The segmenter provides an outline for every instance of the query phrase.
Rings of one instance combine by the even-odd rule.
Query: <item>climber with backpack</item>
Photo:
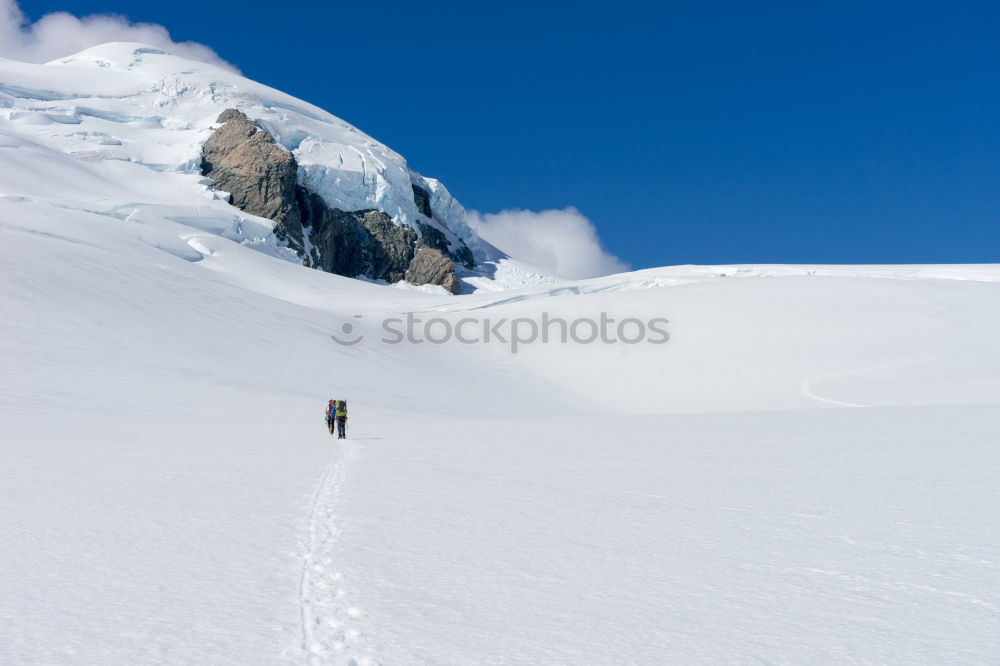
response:
[[[329,434],[333,437],[335,430],[336,408],[336,401],[332,398],[328,403],[325,413],[325,417]]]
[[[335,417],[337,429],[338,439],[346,439],[347,406],[346,400],[336,400]]]

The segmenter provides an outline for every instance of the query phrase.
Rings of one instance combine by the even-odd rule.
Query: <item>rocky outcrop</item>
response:
[[[414,197],[414,201],[419,211],[424,215],[430,219],[433,215],[430,203],[430,193],[423,188],[414,184],[412,187]]]
[[[373,210],[356,212],[355,215],[361,215],[360,221],[371,236],[374,242],[370,244],[369,257],[371,276],[393,283],[405,279],[405,274],[414,256],[418,239],[417,233],[409,227],[396,224],[384,212]]]
[[[438,249],[425,246],[421,246],[417,250],[413,259],[410,264],[405,276],[406,281],[416,285],[429,284],[440,285],[452,293],[458,294],[459,285],[454,262]]]
[[[230,203],[244,211],[276,222],[275,233],[297,251],[302,252],[303,242],[301,218],[296,199],[297,165],[293,155],[276,144],[271,136],[252,123],[245,114],[234,109],[223,111],[218,120],[224,124],[211,135],[204,145],[201,172],[212,180],[216,187],[230,194]]]
[[[309,236],[312,246],[309,256],[304,257],[304,264],[324,271],[353,277],[367,274],[370,235],[354,214],[329,207],[321,197],[299,186],[297,190],[297,199],[302,216],[308,223],[303,232]]]
[[[422,244],[440,251],[444,254],[449,254],[449,243],[447,238],[443,232],[433,226],[421,222],[417,222],[417,227],[419,230]]]
[[[470,248],[464,244],[458,251],[453,254],[454,258],[462,263],[467,269],[474,269],[476,266],[476,262],[474,254]]]
[[[471,269],[475,267],[475,260],[472,251],[460,240],[456,243],[457,249],[453,248],[446,235],[439,229],[431,225],[417,221],[417,227],[420,231],[421,237],[425,245],[434,248]],[[430,193],[420,186],[412,185],[414,197],[414,202],[421,214],[430,219],[434,217],[430,202]]]
[[[294,155],[275,143],[272,137],[238,110],[228,109],[219,116],[220,127],[212,133],[203,148],[202,173],[211,179],[217,188],[230,193],[230,203],[248,213],[273,220],[277,237],[298,253],[306,265],[329,272],[352,277],[364,276],[393,283],[404,279],[415,284],[437,284],[456,294],[459,290],[455,264],[446,235],[430,224],[419,223],[419,234],[414,228],[396,223],[385,213],[377,210],[346,211],[330,207],[320,196],[297,183],[298,167]],[[414,196],[420,213],[433,220],[429,192],[414,185]],[[473,253],[462,242],[459,252]]]

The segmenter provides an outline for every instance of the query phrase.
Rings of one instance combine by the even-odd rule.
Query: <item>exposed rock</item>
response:
[[[320,196],[297,183],[297,162],[292,154],[274,142],[273,138],[237,109],[226,109],[217,119],[222,124],[207,140],[203,149],[202,173],[212,179],[216,187],[231,193],[231,203],[245,212],[276,221],[275,235],[300,255],[307,266],[351,277],[365,276],[393,283],[405,279],[415,284],[439,284],[457,294],[459,286],[447,236],[432,225],[419,223],[420,235],[411,227],[395,223],[386,213],[376,210],[345,211],[330,207]],[[415,201],[423,214],[432,219],[429,192],[413,185]],[[460,251],[472,254],[463,243]]]
[[[417,227],[419,228],[423,244],[438,250],[445,254],[449,254],[449,243],[445,234],[438,229],[428,224],[417,222]]]
[[[226,123],[232,120],[239,120],[245,122],[249,122],[248,117],[242,112],[234,108],[229,108],[220,113],[216,121],[218,123]]]
[[[460,287],[456,274],[455,265],[453,261],[438,249],[425,246],[420,246],[417,250],[405,274],[406,281],[416,285],[427,284],[436,284],[442,286],[453,294],[458,294]]]
[[[217,119],[224,124],[211,135],[203,147],[202,174],[212,179],[216,187],[231,194],[231,203],[244,211],[276,222],[275,233],[300,253],[303,248],[301,217],[296,198],[297,164],[293,155],[276,144],[271,136],[259,128],[237,109],[227,109]]]
[[[297,197],[305,226],[303,232],[307,234],[313,247],[310,257],[306,257],[306,265],[325,271],[352,277],[364,274],[370,262],[368,258],[368,247],[372,240],[371,235],[360,221],[355,214],[330,208],[322,198],[300,186],[297,190]]]
[[[454,259],[459,260],[467,269],[474,269],[476,266],[476,262],[475,257],[471,249],[463,243],[461,247],[452,255]]]
[[[418,221],[417,225],[425,244],[439,250],[453,259],[461,262],[469,269],[475,268],[475,259],[472,252],[461,239],[457,239],[458,248],[454,251],[446,235],[436,227]],[[429,219],[435,219],[430,204],[430,193],[425,189],[416,185],[412,185],[414,196],[414,201],[419,211]]]
[[[412,228],[394,223],[384,212],[374,210],[356,212],[365,228],[371,235],[374,242],[369,245],[369,264],[367,274],[376,279],[383,279],[393,283],[404,279],[407,269],[412,261],[418,236]]]
[[[422,187],[416,185],[412,185],[414,201],[419,211],[428,218],[432,218],[432,210],[430,204],[430,193]]]

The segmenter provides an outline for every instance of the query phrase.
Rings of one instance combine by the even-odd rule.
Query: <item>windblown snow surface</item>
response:
[[[265,221],[236,217],[220,200],[192,206],[179,182],[197,177],[64,149],[56,135],[75,128],[41,109],[35,126],[7,115],[0,122],[0,451],[0,664],[655,664],[734,663],[995,664],[1000,651],[1000,345],[1000,269],[996,266],[681,266],[575,282],[556,281],[500,292],[484,281],[476,294],[461,297],[388,288],[303,268],[247,241],[271,232]],[[667,318],[668,343],[524,343],[513,354],[510,339],[472,344],[383,344],[382,320],[407,314],[436,321],[433,333],[467,319],[466,337],[501,320]],[[328,437],[320,414],[331,397],[350,400],[349,439]],[[40,97],[22,81],[5,93]],[[66,77],[34,87],[66,90]],[[142,121],[109,116],[128,131]],[[512,283],[531,272],[510,264]]]

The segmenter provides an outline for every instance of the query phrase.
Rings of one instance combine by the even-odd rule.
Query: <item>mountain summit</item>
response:
[[[43,65],[0,60],[0,114],[8,120],[6,138],[31,154],[46,175],[25,188],[50,201],[152,224],[153,218],[199,227],[280,257],[330,272],[388,282],[439,285],[457,294],[461,277],[483,277],[494,269],[482,264],[506,259],[466,224],[465,210],[440,182],[409,169],[403,157],[342,120],[317,107],[214,65],[188,60],[139,43],[107,43]],[[86,176],[65,182],[67,172]]]

